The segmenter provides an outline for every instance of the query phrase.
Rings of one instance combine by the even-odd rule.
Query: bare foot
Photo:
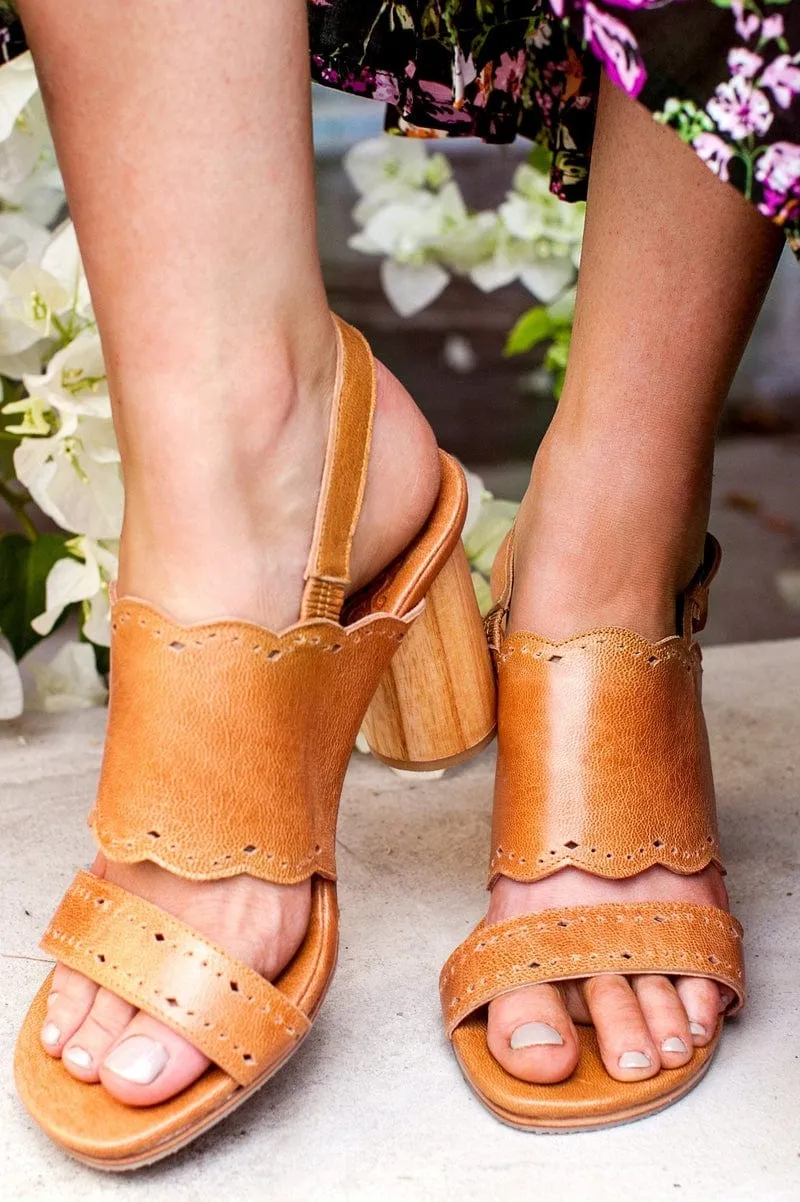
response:
[[[659,561],[647,540],[623,544],[625,529],[618,515],[605,529],[598,505],[592,510],[590,497],[581,497],[581,471],[573,461],[559,488],[553,488],[553,468],[546,463],[523,505],[519,522],[510,630],[528,630],[557,641],[604,625],[631,629],[653,641],[675,633],[675,596],[692,576],[700,556],[689,540],[683,565]],[[606,973],[577,984],[531,986],[499,997],[489,1006],[488,1045],[496,1060],[512,1075],[531,1082],[552,1083],[565,1079],[576,1067],[579,1051],[573,1022],[594,1023],[605,1069],[620,1081],[640,1080],[687,1063],[694,1048],[708,1044],[730,999],[715,982],[702,978],[671,979],[654,975],[625,977]],[[488,914],[489,923],[557,907],[608,902],[684,901],[729,908],[726,891],[719,871],[712,865],[696,875],[680,876],[658,865],[630,879],[616,881],[597,877],[569,867],[542,880],[526,884],[501,877],[493,889]]]
[[[144,597],[184,623],[229,616],[250,619],[278,631],[297,619],[323,464],[335,364],[333,345],[320,358],[319,384],[299,396],[289,394],[278,418],[243,406],[228,427],[223,416],[211,431],[187,429],[181,440],[168,430],[148,448],[129,448],[128,501],[120,567],[120,594]],[[43,1047],[81,1081],[102,1083],[111,1094],[130,1105],[152,1105],[186,1088],[209,1064],[196,1048],[160,1023],[77,972],[58,965],[42,1036]],[[213,882],[190,882],[149,863],[122,865],[98,858],[94,871],[179,917],[271,980],[287,965],[304,939],[310,912],[310,882],[284,887],[245,876]],[[378,403],[364,505],[353,549],[353,588],[368,582],[407,545],[431,511],[439,490],[439,456],[431,430],[407,393],[386,369],[379,366]],[[137,472],[137,457],[145,462],[146,471]]]

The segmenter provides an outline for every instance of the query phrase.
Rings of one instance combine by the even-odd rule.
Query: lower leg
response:
[[[297,619],[324,458],[336,363],[336,341],[323,286],[316,242],[305,1],[266,5],[259,0],[217,0],[101,5],[85,0],[21,0],[20,7],[45,96],[103,342],[126,488],[119,588],[159,605],[184,622],[234,615],[280,629]],[[149,1104],[175,1093],[205,1069],[204,1057],[178,1036],[78,974],[59,967],[43,1036],[46,1048],[83,1080],[98,1080],[125,1102]],[[285,888],[244,877],[203,884],[181,880],[150,864],[99,864],[95,870],[183,918],[268,977],[290,960],[306,932],[309,883]],[[366,582],[403,548],[428,515],[438,489],[438,455],[428,426],[398,382],[380,368],[378,404],[364,507],[353,550],[354,584]],[[121,1044],[128,1063],[103,1068],[107,1054]]]
[[[604,80],[601,92],[573,340],[563,397],[537,457],[519,519],[511,625],[556,640],[607,625],[626,627],[653,641],[675,633],[675,600],[700,564],[709,509],[715,432],[724,400],[781,250],[782,236],[641,108]],[[530,1080],[560,1080],[574,1068],[577,1051],[570,1018],[595,1021],[607,1069],[619,1079],[638,1079],[686,1061],[693,1045],[710,1039],[721,1002],[717,986],[705,980],[685,980],[675,989],[664,977],[633,980],[608,976],[562,995],[550,987],[519,991],[496,1001],[490,1009],[489,1042],[493,1053],[511,1073]],[[628,881],[611,883],[569,868],[531,886],[500,879],[490,901],[491,920],[562,905],[620,900],[684,900],[726,905],[721,877],[713,867],[691,878],[656,867]],[[641,1052],[651,1060],[648,1067],[621,1069],[618,1058],[627,1050]],[[661,1050],[669,1038],[683,1041],[687,1052]]]

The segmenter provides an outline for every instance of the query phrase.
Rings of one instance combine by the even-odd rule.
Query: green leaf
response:
[[[556,327],[551,317],[544,306],[535,306],[522,315],[517,321],[509,334],[503,351],[504,355],[509,356],[525,353],[538,344],[552,336]]]
[[[0,629],[9,641],[18,660],[42,639],[32,628],[31,621],[45,610],[45,584],[47,576],[54,563],[68,555],[66,548],[67,534],[42,534],[32,542],[20,534],[11,533],[0,536]]]
[[[528,160],[529,165],[542,174],[549,176],[551,170],[553,157],[551,151],[545,146],[541,144],[535,144],[529,153]]]

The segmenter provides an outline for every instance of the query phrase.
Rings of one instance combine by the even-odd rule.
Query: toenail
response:
[[[685,1054],[688,1050],[683,1040],[678,1037],[669,1037],[662,1042],[661,1047],[662,1052],[671,1053]]]
[[[90,1068],[93,1062],[91,1055],[83,1048],[79,1046],[73,1046],[66,1049],[63,1054],[63,1058],[77,1067],[84,1069]]]
[[[690,1022],[689,1027],[691,1034],[695,1036],[705,1037],[707,1034],[707,1030],[705,1026],[697,1022]]]
[[[512,1032],[509,1043],[512,1050],[518,1050],[535,1046],[556,1045],[563,1045],[564,1041],[560,1033],[549,1025],[539,1022],[529,1022],[518,1027]]]
[[[61,1033],[59,1029],[55,1024],[48,1022],[43,1027],[41,1035],[42,1040],[46,1045],[51,1046],[57,1045],[61,1037]]]
[[[628,1051],[621,1055],[618,1062],[620,1068],[625,1069],[642,1069],[651,1067],[651,1060],[645,1053],[638,1051]]]
[[[104,1067],[129,1082],[142,1085],[148,1085],[154,1081],[163,1070],[170,1058],[164,1046],[145,1036],[135,1035],[126,1039],[110,1052],[104,1062]]]
[[[47,999],[47,1005],[48,1007],[52,1004],[58,999],[59,995],[56,991],[50,993]]]

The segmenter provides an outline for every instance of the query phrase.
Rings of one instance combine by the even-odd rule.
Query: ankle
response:
[[[680,496],[668,480],[660,492],[660,481],[624,461],[624,452],[608,455],[596,439],[568,432],[555,420],[537,455],[518,523],[511,629],[529,629],[557,641],[593,628],[612,625],[631,629],[653,641],[676,633],[676,597],[689,583],[701,559],[707,509],[706,497]]]

